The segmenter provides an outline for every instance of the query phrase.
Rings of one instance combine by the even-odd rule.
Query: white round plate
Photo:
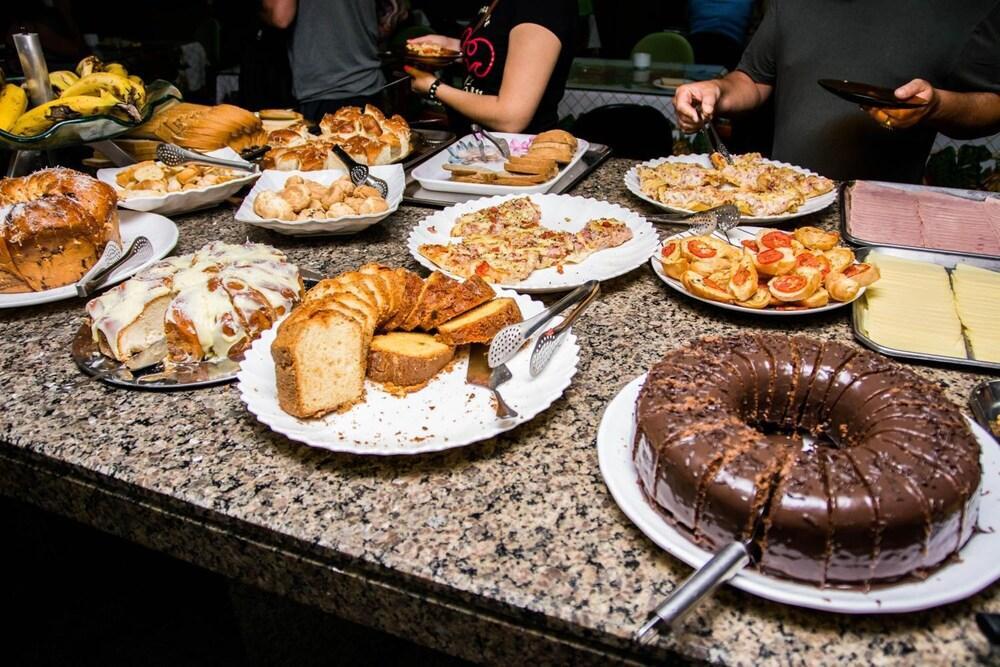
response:
[[[481,183],[468,183],[452,180],[450,173],[442,167],[453,160],[449,150],[440,151],[412,170],[412,175],[426,190],[485,195],[546,193],[570,169],[582,158],[589,148],[589,142],[578,138],[578,147],[571,162],[566,165],[561,165],[558,174],[548,181],[537,185],[517,186],[494,185]],[[494,136],[507,139],[515,155],[525,153],[535,135],[496,132]],[[474,166],[502,171],[504,161],[497,161],[484,165],[480,163]],[[471,133],[452,145],[456,146],[462,142],[473,143],[477,141]],[[492,145],[487,142],[486,146],[493,151]]]
[[[635,165],[625,174],[624,181],[627,189],[641,199],[662,209],[675,212],[690,213],[690,210],[668,206],[648,196],[641,191],[638,173],[638,167],[654,167],[665,162],[693,163],[708,167],[712,166],[709,156],[705,154],[695,154],[691,155],[681,155],[655,159]],[[796,212],[769,216],[743,216],[742,220],[747,222],[776,223],[793,219],[817,212],[827,207],[837,199],[837,189],[835,186],[831,191],[815,197],[809,198]],[[815,172],[783,162],[765,159],[764,161],[779,167],[787,167],[808,175],[816,175]]]
[[[408,239],[408,247],[412,256],[426,268],[442,272],[456,278],[460,277],[443,270],[417,251],[422,244],[446,244],[459,240],[450,236],[450,231],[458,217],[463,214],[494,206],[511,199],[526,196],[541,207],[541,225],[555,230],[575,232],[583,228],[587,221],[602,217],[615,218],[625,223],[632,230],[633,238],[621,246],[596,252],[580,263],[568,263],[563,265],[561,274],[555,266],[535,271],[524,281],[498,286],[528,293],[541,293],[567,291],[590,280],[606,280],[626,273],[640,266],[655,251],[658,242],[655,230],[645,218],[629,209],[607,202],[576,196],[548,194],[522,194],[491,197],[472,200],[446,208],[427,217],[414,227]]]
[[[529,420],[547,408],[562,395],[576,373],[579,349],[575,336],[571,332],[541,374],[532,378],[528,369],[532,346],[526,346],[507,365],[513,377],[499,388],[503,398],[520,415],[511,419],[501,419],[496,416],[492,395],[486,388],[466,384],[467,356],[463,349],[451,366],[431,380],[425,388],[400,398],[382,390],[378,384],[366,380],[366,398],[343,413],[335,413],[315,420],[300,420],[283,412],[277,404],[274,365],[270,352],[277,326],[263,333],[247,352],[238,375],[240,396],[250,412],[276,432],[309,445],[334,451],[368,455],[409,455],[455,448],[490,438]],[[544,305],[527,296],[497,289],[498,296],[514,297],[525,319],[542,311]]]
[[[257,172],[247,173],[242,171],[237,178],[216,185],[153,196],[126,196],[128,192],[117,185],[116,175],[129,167],[101,169],[97,171],[97,178],[115,188],[119,198],[118,207],[139,211],[154,212],[164,215],[180,214],[216,206],[235,194],[245,185],[257,179],[261,175]],[[215,151],[207,152],[206,155],[245,162],[240,155],[230,148],[226,147]]]
[[[671,288],[691,298],[726,310],[766,316],[796,316],[816,314],[838,309],[854,302],[864,294],[867,288],[861,288],[855,298],[849,301],[841,302],[832,300],[825,306],[815,308],[798,310],[779,310],[772,307],[761,309],[754,309],[704,298],[690,293],[679,280],[670,277],[663,271],[662,264],[659,259],[662,248],[670,241],[692,236],[693,232],[685,231],[665,238],[658,246],[655,252],[650,259],[650,263],[656,275]],[[743,240],[753,239],[759,231],[766,228],[751,226],[741,226],[733,229],[728,232],[730,239],[737,245]],[[722,232],[716,232],[716,236],[722,237]]]
[[[267,190],[273,191],[282,189],[287,179],[295,175],[327,186],[347,173],[343,170],[336,169],[309,171],[291,171],[265,170],[254,186],[244,199],[235,216],[236,220],[291,236],[322,236],[355,234],[381,221],[396,211],[401,203],[405,186],[405,176],[401,164],[370,167],[370,174],[386,181],[388,185],[387,210],[378,214],[343,216],[339,218],[291,221],[260,217],[254,210],[253,203],[260,192]]]
[[[119,211],[120,229],[123,247],[127,249],[133,240],[140,235],[148,238],[153,246],[153,255],[146,262],[136,265],[126,265],[118,269],[104,285],[102,289],[128,278],[166,256],[174,247],[178,239],[178,229],[170,219],[154,213],[129,211]],[[0,294],[0,308],[9,308],[41,304],[76,297],[75,284],[63,286],[39,292]]]
[[[741,590],[772,601],[825,611],[853,614],[882,614],[918,611],[954,602],[975,594],[1000,578],[1000,466],[1000,448],[981,427],[970,421],[970,427],[981,446],[982,480],[978,529],[959,553],[960,558],[936,570],[925,580],[886,585],[870,591],[820,587],[762,574],[751,568],[740,572],[728,583]],[[641,489],[632,457],[635,401],[646,376],[642,375],[629,383],[610,401],[602,418],[597,437],[599,463],[603,478],[617,504],[630,520],[650,539],[673,556],[695,568],[704,564],[712,554],[692,543],[665,520],[647,501]]]

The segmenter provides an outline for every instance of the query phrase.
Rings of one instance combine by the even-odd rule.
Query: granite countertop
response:
[[[534,662],[650,662],[672,655],[735,664],[969,663],[986,659],[988,648],[972,617],[976,611],[1000,612],[1000,586],[965,601],[920,614],[856,617],[815,612],[768,602],[726,587],[695,611],[683,628],[648,651],[628,641],[649,610],[691,570],[655,546],[617,508],[598,469],[595,435],[603,408],[624,384],[648,369],[666,350],[694,336],[752,330],[796,332],[850,342],[847,309],[815,316],[776,319],[740,315],[695,302],[670,290],[645,266],[604,284],[601,298],[575,328],[582,347],[579,372],[563,398],[533,420],[492,440],[435,455],[386,458],[343,455],[313,449],[271,433],[244,408],[234,385],[174,394],[118,390],[82,377],[69,357],[70,342],[83,316],[81,299],[0,312],[0,391],[6,399],[0,417],[0,490],[230,576],[468,659],[504,663],[532,656]],[[368,261],[419,268],[405,251],[406,234],[429,210],[405,206],[387,220],[355,237],[297,240],[236,223],[229,207],[180,217],[178,254],[215,240],[270,242],[301,264],[334,274]],[[624,190],[621,179],[631,162],[611,159],[572,193],[607,200],[644,211],[651,210]],[[980,376],[943,367],[913,366],[917,372],[943,385],[948,396],[961,405]],[[832,210],[812,217],[812,224],[830,224]]]

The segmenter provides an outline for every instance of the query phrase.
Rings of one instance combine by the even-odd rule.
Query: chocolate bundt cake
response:
[[[767,573],[816,583],[865,585],[920,573],[943,562],[970,538],[977,519],[981,471],[979,447],[959,410],[934,386],[912,372],[881,357],[837,343],[780,335],[701,338],[672,351],[650,370],[637,402],[638,429],[634,458],[644,492],[653,503],[697,542],[714,551],[735,539],[749,539],[760,508],[764,513],[760,568]]]

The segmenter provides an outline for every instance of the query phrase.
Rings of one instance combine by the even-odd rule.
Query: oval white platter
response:
[[[153,245],[153,254],[148,260],[140,264],[127,264],[118,269],[102,287],[104,289],[133,275],[166,256],[174,247],[178,239],[178,229],[171,219],[155,213],[131,211],[119,211],[120,229],[123,247],[127,249],[136,236],[146,236]],[[41,304],[76,297],[75,284],[68,285],[39,292],[0,294],[0,308],[9,308]]]
[[[583,157],[591,145],[585,140],[577,139],[578,146],[570,163],[561,165],[557,175],[544,183],[524,186],[495,185],[484,183],[469,183],[452,180],[450,173],[442,167],[453,159],[448,150],[440,151],[412,170],[412,175],[426,190],[485,195],[545,193],[570,169]],[[506,139],[513,149],[521,148],[520,154],[524,153],[535,135],[496,132],[492,133],[495,137]],[[476,143],[476,137],[470,133],[455,143]],[[503,170],[503,160],[490,163],[489,168],[499,171]],[[496,151],[488,141],[485,146],[492,151]],[[473,166],[483,167],[482,163]]]
[[[520,194],[476,199],[452,206],[430,215],[415,226],[408,239],[408,247],[412,256],[424,267],[458,277],[443,270],[421,254],[417,248],[423,244],[446,244],[460,240],[449,235],[458,217],[464,214],[497,205],[508,200],[526,196],[541,207],[541,225],[555,230],[575,232],[583,228],[587,221],[601,217],[615,218],[625,223],[633,233],[633,238],[620,246],[596,252],[580,263],[564,263],[561,272],[555,267],[536,270],[524,281],[497,286],[527,293],[541,293],[567,291],[592,279],[605,280],[624,274],[642,265],[656,249],[658,243],[656,231],[645,218],[631,210],[613,203],[575,196],[550,194]]]
[[[119,198],[118,207],[139,211],[154,212],[164,215],[180,214],[217,206],[236,193],[245,185],[254,181],[260,176],[260,172],[240,172],[237,178],[212,186],[156,195],[127,196],[128,191],[117,185],[116,175],[129,167],[101,169],[97,171],[97,178],[115,188]],[[210,156],[245,162],[233,149],[228,147],[205,153]]]
[[[528,369],[533,344],[526,346],[507,364],[513,378],[500,386],[500,392],[506,402],[520,414],[513,419],[498,419],[492,396],[486,388],[466,384],[467,354],[463,348],[453,364],[431,380],[425,388],[401,398],[386,392],[376,383],[366,381],[366,398],[346,411],[311,420],[298,419],[282,411],[277,402],[274,366],[270,351],[278,327],[273,327],[256,340],[246,354],[238,375],[240,396],[250,412],[276,432],[309,445],[333,451],[369,455],[411,455],[460,447],[492,437],[528,421],[547,408],[562,395],[576,373],[580,347],[571,332],[541,374],[532,378]],[[525,319],[543,310],[543,304],[527,296],[497,289],[497,295],[516,299]]]
[[[642,192],[638,174],[638,167],[652,167],[669,162],[698,164],[708,168],[712,167],[708,154],[694,154],[659,158],[633,165],[625,175],[624,180],[627,189],[641,199],[659,208],[672,212],[689,213],[694,212],[689,210],[665,205]],[[807,215],[823,210],[834,202],[838,196],[836,186],[831,191],[815,197],[808,198],[804,204],[795,212],[769,216],[743,216],[742,220],[747,222],[772,223],[778,223]],[[767,163],[782,167],[787,167],[807,175],[816,175],[815,172],[787,163],[764,159]],[[684,224],[682,220],[676,224]]]
[[[799,316],[816,314],[838,309],[854,302],[864,294],[867,288],[861,288],[856,296],[849,301],[840,302],[832,300],[825,306],[815,308],[796,310],[780,310],[770,307],[762,309],[755,309],[704,298],[691,293],[684,286],[682,282],[669,276],[663,271],[662,264],[659,259],[662,249],[667,243],[695,235],[690,232],[686,231],[665,238],[658,246],[655,253],[650,257],[650,263],[655,274],[670,287],[690,298],[727,310],[751,314],[769,316]],[[767,228],[752,226],[741,226],[728,231],[729,238],[738,246],[742,240],[749,240],[754,239],[759,231]],[[724,238],[720,232],[716,232],[715,236]]]
[[[736,574],[729,584],[740,590],[772,601],[819,610],[853,614],[882,614],[918,611],[954,602],[975,594],[1000,578],[1000,500],[1000,446],[978,425],[970,421],[970,427],[981,446],[982,481],[978,529],[960,551],[959,558],[931,573],[928,579],[881,586],[869,591],[820,587],[767,575],[752,569],[746,569]],[[602,418],[597,437],[599,464],[605,483],[621,510],[648,538],[673,556],[694,568],[702,566],[713,555],[690,541],[659,514],[649,503],[642,492],[632,457],[633,440],[635,428],[635,403],[646,376],[642,375],[628,383],[609,403]]]
[[[234,218],[249,225],[265,228],[285,235],[298,236],[350,235],[361,231],[379,222],[394,213],[401,204],[405,185],[404,170],[400,164],[370,167],[370,174],[386,181],[388,187],[387,210],[376,214],[361,214],[329,219],[314,219],[299,221],[291,221],[274,218],[263,218],[254,211],[253,204],[259,193],[266,190],[281,190],[289,177],[297,175],[327,186],[345,175],[346,171],[338,169],[307,171],[291,171],[265,170],[243,201]]]

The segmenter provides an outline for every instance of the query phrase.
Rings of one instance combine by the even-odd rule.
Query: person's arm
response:
[[[691,133],[700,129],[706,121],[716,115],[729,115],[753,109],[763,104],[770,95],[773,87],[767,84],[755,82],[752,78],[742,71],[734,71],[719,79],[685,84],[677,88],[673,101],[675,108],[679,126],[684,132]]]
[[[445,84],[440,84],[435,94],[439,100],[471,120],[498,131],[520,132],[528,126],[535,114],[556,64],[562,45],[553,32],[537,24],[523,23],[514,27],[510,34],[508,54],[504,66],[504,73],[498,95],[481,95],[461,90]],[[434,80],[434,75],[409,67],[405,69],[413,78],[412,89],[424,95]]]
[[[280,29],[288,28],[294,20],[297,12],[297,0],[262,0],[261,13],[261,19],[267,24]]]
[[[914,102],[924,102],[923,106],[912,109],[865,109],[877,122],[889,129],[904,129],[920,124],[931,127],[952,138],[967,139],[990,135],[1000,131],[1000,94],[992,92],[959,92],[937,89],[926,80],[914,79],[895,90],[895,97],[901,101]]]

